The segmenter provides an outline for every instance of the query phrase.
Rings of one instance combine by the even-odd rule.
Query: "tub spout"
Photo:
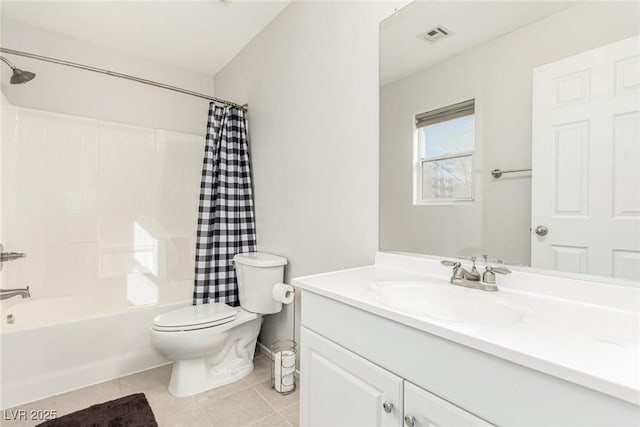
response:
[[[25,288],[7,289],[0,289],[0,300],[2,300],[10,298],[16,296],[20,296],[24,299],[25,298],[31,297],[29,289],[29,285]]]

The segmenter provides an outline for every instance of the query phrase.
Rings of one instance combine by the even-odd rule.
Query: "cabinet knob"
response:
[[[407,427],[414,427],[416,422],[415,418],[414,417],[410,415],[406,415],[404,418],[404,421]]]
[[[393,403],[386,401],[382,404],[384,411],[387,413],[391,413],[393,409]]]

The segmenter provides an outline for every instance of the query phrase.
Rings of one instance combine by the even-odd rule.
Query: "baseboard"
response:
[[[265,356],[269,358],[271,358],[271,351],[266,346],[259,342],[257,342],[257,346],[258,352]]]

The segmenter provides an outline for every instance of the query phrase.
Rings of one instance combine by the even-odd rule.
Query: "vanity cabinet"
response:
[[[302,290],[302,326],[300,338],[300,426],[410,426],[403,420],[405,416],[413,417],[414,427],[488,425],[585,426],[640,426],[640,412],[638,406],[609,395],[524,366],[390,319],[362,308],[311,292]]]
[[[346,349],[304,327],[301,331],[301,369],[303,373],[300,416],[302,426],[365,426],[369,427],[386,426],[401,427],[404,421],[407,427],[482,426],[490,425],[481,419],[461,409]]]

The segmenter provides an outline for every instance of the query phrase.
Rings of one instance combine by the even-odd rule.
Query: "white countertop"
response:
[[[524,291],[516,286],[501,285],[502,276],[496,278],[501,291],[493,293],[450,285],[440,266],[433,260],[424,261],[430,266],[418,270],[406,267],[411,263],[386,262],[391,258],[402,256],[385,254],[378,259],[377,265],[293,279],[293,286],[318,294],[455,342],[601,392],[640,406],[640,316],[635,308],[601,305],[558,297],[562,292],[562,280],[553,279],[560,291],[553,295]],[[454,298],[473,299],[475,305],[485,300],[490,304],[498,304],[518,313],[517,318],[505,324],[458,322],[410,310],[400,310],[384,301],[376,290],[377,284],[395,281],[422,283],[428,290],[447,286],[447,294]],[[586,292],[593,296],[600,292],[609,293],[603,300],[612,300],[611,293],[620,292],[624,298],[638,298],[639,290],[604,284],[600,289],[592,283],[585,283]],[[515,272],[504,282],[517,283],[520,273]],[[546,276],[538,275],[537,280],[544,281]]]

